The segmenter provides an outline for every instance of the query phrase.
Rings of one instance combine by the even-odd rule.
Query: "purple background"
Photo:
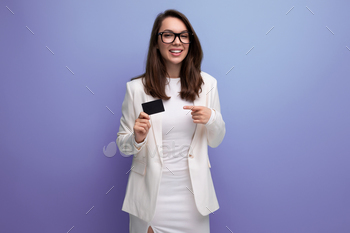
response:
[[[222,144],[215,149],[209,148],[212,174],[220,206],[219,210],[210,215],[211,232],[258,233],[346,233],[350,232],[350,181],[349,164],[350,112],[349,108],[350,90],[350,24],[349,3],[342,1],[170,1],[19,1],[1,0],[0,9],[0,108],[0,154],[0,201],[0,232],[48,232],[52,233],[79,232],[128,232],[129,215],[121,210],[132,158],[122,157],[115,144],[127,80],[144,72],[150,33],[156,14],[169,8],[174,8],[182,12],[189,18],[201,41],[204,53],[202,70],[217,78],[223,118],[226,123],[226,135]]]

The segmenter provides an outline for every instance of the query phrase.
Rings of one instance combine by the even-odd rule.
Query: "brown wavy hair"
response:
[[[199,98],[199,90],[202,90],[201,86],[204,82],[200,74],[201,70],[201,65],[203,54],[200,42],[192,26],[186,16],[178,11],[170,8],[163,13],[159,13],[154,22],[151,34],[146,65],[146,70],[144,74],[133,78],[131,80],[142,78],[145,93],[154,97],[167,100],[171,98],[167,96],[165,92],[166,78],[171,76],[167,72],[165,62],[160,52],[156,47],[159,38],[158,32],[164,19],[168,17],[174,17],[180,19],[186,26],[188,31],[193,34],[189,46],[189,50],[187,55],[182,62],[180,73],[181,87],[180,98],[193,102],[196,98],[196,94]]]

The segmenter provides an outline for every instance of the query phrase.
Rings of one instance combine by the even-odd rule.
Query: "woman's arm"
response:
[[[215,80],[214,84],[214,88],[210,87],[208,88],[212,91],[209,91],[208,95],[210,95],[209,101],[210,100],[208,108],[212,108],[215,112],[214,120],[208,124],[205,125],[205,126],[207,130],[207,137],[208,145],[213,148],[214,148],[220,145],[223,140],[224,137],[226,132],[225,123],[222,117],[221,112],[219,97],[217,85],[217,81]]]
[[[136,116],[133,101],[133,94],[128,81],[126,84],[126,91],[124,100],[122,104],[122,115],[120,121],[120,125],[119,130],[116,142],[120,151],[121,152],[126,155],[134,155],[138,153],[145,145],[148,137],[145,138],[143,142],[136,145],[140,145],[139,149],[135,144],[135,135],[133,131],[134,126],[136,118]]]

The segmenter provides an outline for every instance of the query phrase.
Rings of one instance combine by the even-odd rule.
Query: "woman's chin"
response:
[[[168,62],[169,63],[172,65],[180,65],[184,59],[185,58],[179,58],[175,59],[169,59]]]

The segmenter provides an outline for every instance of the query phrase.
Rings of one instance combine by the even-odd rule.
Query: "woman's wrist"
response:
[[[209,108],[211,109],[211,115],[209,120],[208,121],[205,125],[209,125],[214,121],[216,113],[214,109],[213,108]]]
[[[138,143],[139,142],[137,142],[135,137],[136,137],[134,133],[133,139],[133,143],[135,147],[139,150],[145,143],[148,135],[144,138],[144,140]]]

